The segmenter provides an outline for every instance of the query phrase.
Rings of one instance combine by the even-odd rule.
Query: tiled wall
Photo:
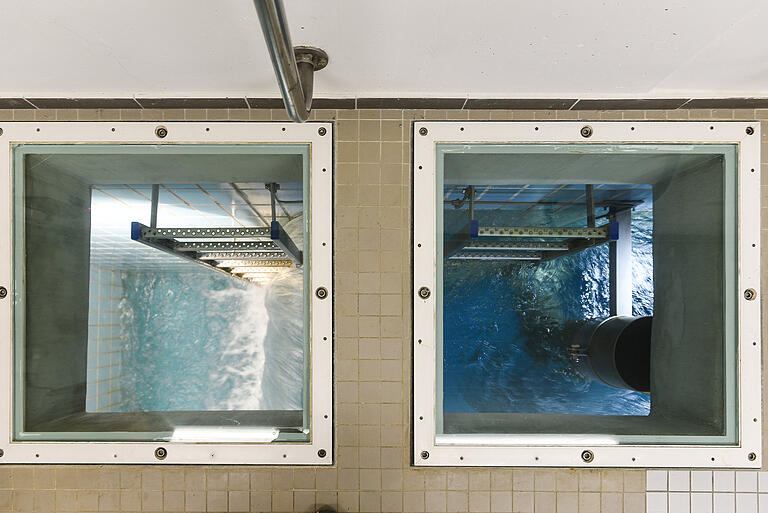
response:
[[[647,472],[647,513],[759,513],[768,513],[768,472],[746,471],[716,471],[704,470],[690,471],[682,470],[666,471],[652,470]]]
[[[647,511],[704,511],[709,500],[717,512],[753,511],[744,507],[760,498],[757,492],[738,492],[736,475],[756,473],[733,473],[733,491],[717,491],[718,474],[712,474],[713,492],[671,489],[667,484],[692,478],[663,474],[664,487],[650,491],[646,505],[646,473],[642,470],[494,469],[410,468],[410,294],[410,122],[414,119],[571,119],[597,120],[644,119],[768,119],[768,110],[682,110],[666,111],[544,111],[466,110],[444,111],[404,110],[315,110],[313,119],[336,120],[336,151],[335,360],[337,461],[332,468],[295,467],[281,468],[18,466],[0,466],[0,511],[312,511],[315,505],[328,504],[342,511],[397,512],[641,513]],[[283,110],[218,109],[214,110],[0,110],[0,127],[3,120],[287,120]],[[763,123],[763,160],[768,159],[768,126]],[[650,474],[648,485],[661,487],[661,474]],[[753,478],[740,477],[742,484]]]
[[[123,344],[120,319],[120,301],[123,295],[122,279],[119,271],[92,265],[90,270],[88,332],[86,403],[86,411],[93,412],[98,411],[102,412],[119,411],[122,402],[121,385]]]

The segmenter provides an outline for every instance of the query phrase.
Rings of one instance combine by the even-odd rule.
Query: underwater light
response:
[[[593,446],[620,445],[616,437],[601,435],[591,435],[569,434],[558,435],[522,434],[511,435],[503,434],[451,434],[449,435],[437,435],[436,440],[436,445],[495,445],[510,446],[514,445],[531,446],[543,445],[548,446]]]
[[[266,443],[274,441],[279,435],[279,430],[276,428],[247,427],[249,428],[235,427],[201,426],[180,426],[175,428],[170,440],[172,442],[259,442]]]

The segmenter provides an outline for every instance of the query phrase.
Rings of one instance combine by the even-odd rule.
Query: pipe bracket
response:
[[[296,46],[294,49],[294,53],[297,64],[299,63],[306,62],[312,64],[314,71],[319,71],[326,67],[328,63],[328,54],[323,50],[315,47],[307,46]]]

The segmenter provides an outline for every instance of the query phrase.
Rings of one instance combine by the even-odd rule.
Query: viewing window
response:
[[[468,123],[439,122],[414,124],[414,462],[421,465],[642,466],[760,466],[759,177],[759,136],[756,126],[741,123]]]
[[[66,462],[331,464],[332,460],[331,303],[331,125],[308,125],[174,123],[159,127],[153,124],[4,124],[2,147],[7,157],[4,186],[13,206],[11,234],[5,233],[12,269],[3,269],[2,283],[9,287],[11,300],[2,305],[14,314],[5,343],[13,357],[11,388],[3,399],[12,403],[12,416],[7,418],[3,462]]]

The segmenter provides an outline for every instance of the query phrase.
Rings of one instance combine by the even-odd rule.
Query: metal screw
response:
[[[427,451],[422,451],[420,455],[422,459],[428,459],[429,457],[429,452]]]
[[[164,460],[166,458],[167,454],[167,453],[166,449],[162,447],[158,447],[154,452],[155,457],[160,460]]]
[[[321,126],[318,130],[318,134],[321,136],[322,136],[326,135],[327,131],[326,128],[322,127]]]
[[[320,449],[317,454],[318,454],[319,457],[322,458],[326,457],[327,452],[323,449]]]
[[[7,289],[4,287],[0,286],[0,299],[5,299],[3,298],[7,297]]]
[[[427,287],[421,287],[418,292],[419,297],[423,298],[421,299],[426,299],[430,297],[431,293],[430,289]]]
[[[750,288],[744,291],[744,298],[747,300],[754,300],[756,296],[756,292],[754,289]]]
[[[419,134],[423,136],[426,136],[428,133],[428,129],[425,127],[423,127],[419,129]]]
[[[328,296],[328,292],[326,288],[324,287],[318,287],[316,290],[316,296],[320,299],[324,299]]]
[[[163,126],[159,126],[155,128],[155,133],[158,138],[164,138],[167,136],[168,132],[167,128]]]
[[[754,133],[754,128],[750,126],[749,125],[746,129],[746,134],[749,135],[753,135]]]
[[[757,456],[756,455],[754,452],[750,452],[748,455],[748,460],[751,461],[755,461]]]
[[[593,133],[593,131],[592,127],[587,125],[581,128],[580,131],[581,136],[585,138],[589,138]]]
[[[584,450],[581,454],[581,457],[584,462],[589,463],[593,461],[594,459],[594,455],[592,451],[588,450]]]

